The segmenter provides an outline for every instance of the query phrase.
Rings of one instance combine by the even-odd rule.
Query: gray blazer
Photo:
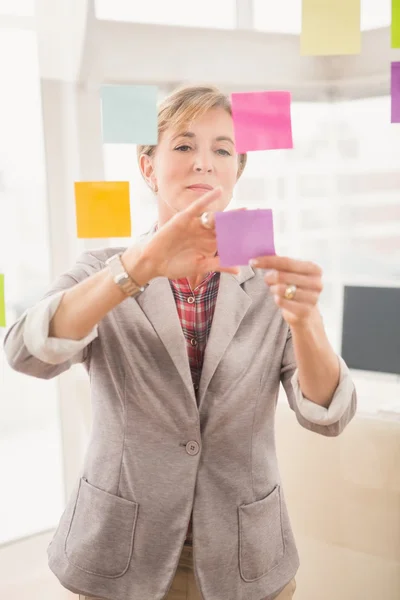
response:
[[[264,272],[242,267],[239,275],[221,274],[219,293],[202,372],[197,406],[184,339],[169,281],[161,277],[152,280],[147,290],[136,298],[128,298],[105,317],[83,341],[48,339],[48,324],[66,289],[104,268],[105,259],[123,248],[107,248],[84,253],[70,271],[60,276],[43,300],[29,310],[9,329],[4,344],[8,361],[15,370],[47,380],[67,370],[73,363],[82,362],[90,376],[93,421],[91,435],[81,473],[48,549],[49,566],[63,586],[75,593],[115,600],[161,600],[165,597],[174,577],[193,508],[194,563],[196,580],[204,600],[272,600],[297,572],[299,561],[280,478],[275,447],[274,421],[280,381],[300,426],[326,436],[337,436],[352,418],[356,409],[356,392],[345,362],[340,358],[341,380],[328,410],[301,396],[290,332],[263,279]],[[152,231],[137,242],[145,243]]]

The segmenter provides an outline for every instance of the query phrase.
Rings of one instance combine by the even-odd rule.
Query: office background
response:
[[[116,0],[0,0],[0,272],[5,273],[8,326],[41,296],[57,274],[69,268],[83,249],[131,243],[129,239],[77,240],[73,182],[79,180],[130,180],[131,191],[132,238],[147,230],[156,218],[155,200],[138,173],[135,146],[102,144],[98,88],[104,83],[157,84],[160,98],[183,83],[212,83],[226,91],[291,90],[294,149],[251,153],[231,205],[274,209],[276,252],[319,263],[324,271],[324,288],[320,305],[328,335],[336,351],[341,353],[345,286],[400,288],[400,125],[390,123],[390,61],[400,60],[400,50],[390,49],[391,0],[361,1],[362,52],[357,56],[300,56],[301,0],[174,0],[141,2]],[[302,561],[298,579],[298,600],[376,600],[399,600],[400,590],[400,378],[393,373],[354,370],[359,399],[358,416],[341,437],[330,441],[301,430],[282,395],[277,412],[277,433],[282,472]],[[79,365],[51,382],[30,378],[10,370],[0,349],[0,596],[12,600],[73,599],[48,570],[45,551],[81,464],[91,427],[87,377]],[[0,328],[0,342],[6,332]]]

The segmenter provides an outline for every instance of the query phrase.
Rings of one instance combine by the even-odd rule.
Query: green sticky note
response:
[[[391,42],[392,48],[400,48],[400,0],[392,0],[392,12],[391,35]]]
[[[123,85],[106,85],[101,87],[102,133],[104,143],[121,144],[131,144],[156,145],[158,140],[157,123],[157,86]]]
[[[4,275],[0,273],[0,327],[6,327],[6,320],[5,301],[4,280]]]

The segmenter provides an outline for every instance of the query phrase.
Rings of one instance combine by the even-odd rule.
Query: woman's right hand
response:
[[[154,277],[161,276],[170,279],[177,279],[185,277],[194,277],[210,272],[216,271],[234,274],[239,273],[239,267],[221,267],[219,256],[215,256],[217,248],[214,214],[207,209],[221,196],[222,188],[217,187],[194,201],[189,207],[173,216],[167,223],[163,225],[143,248],[143,255],[149,259],[154,269]],[[209,215],[210,230],[201,223],[200,217],[205,210]]]

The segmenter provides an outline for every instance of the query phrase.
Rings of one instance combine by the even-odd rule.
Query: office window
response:
[[[0,0],[0,15],[25,16],[33,16],[35,12],[35,0]]]
[[[337,333],[341,330],[342,289],[344,285],[391,285],[400,278],[400,170],[398,158],[400,154],[400,129],[390,123],[390,97],[381,97],[332,104],[314,103],[293,103],[292,110],[294,150],[250,153],[248,165],[237,188],[236,205],[272,209],[277,214],[276,245],[278,253],[316,262],[323,268],[326,288],[321,305],[326,326],[338,343]]]
[[[95,0],[96,15],[99,19],[145,23],[213,28],[231,29],[236,27],[236,0],[203,0],[200,4],[196,5],[186,0],[149,0],[145,2],[137,2],[130,0]]]
[[[35,32],[14,30],[1,30],[0,43],[0,78],[1,82],[0,111],[0,270],[5,276],[7,326],[11,325],[24,311],[38,300],[50,284],[49,261],[50,253],[46,198],[45,171],[38,62]],[[63,506],[63,478],[56,380],[45,381],[18,373],[10,368],[3,353],[4,328],[0,328],[0,462],[1,484],[0,505],[0,544],[55,527]]]
[[[253,0],[254,4],[254,25],[256,29],[265,31],[278,33],[299,34],[301,30],[302,0],[281,0],[277,3],[276,0]],[[361,0],[361,30],[367,30],[390,26],[391,20],[391,0]]]

